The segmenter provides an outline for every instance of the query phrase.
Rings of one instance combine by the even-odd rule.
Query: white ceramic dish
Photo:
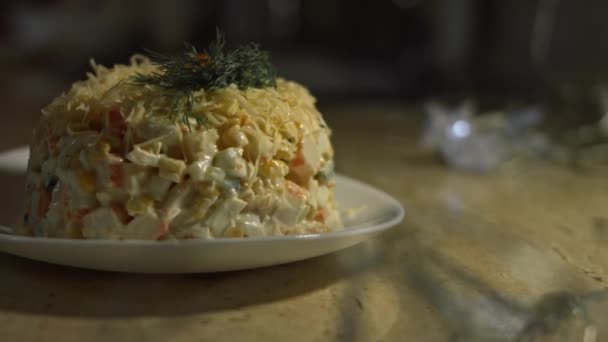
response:
[[[400,223],[404,216],[404,211],[399,202],[390,196],[370,186],[350,178],[338,175],[336,193],[338,204],[341,209],[360,208],[354,217],[344,216],[346,230],[334,233],[279,237],[215,239],[216,240],[191,240],[175,242],[88,240],[80,240],[45,238],[37,238],[0,234],[0,251],[26,258],[58,264],[100,270],[143,273],[194,273],[228,271],[262,267],[292,262],[314,257],[344,249],[364,241],[387,229]],[[14,171],[24,168],[27,150],[21,149],[0,155],[0,170]],[[0,232],[8,228],[0,226]]]

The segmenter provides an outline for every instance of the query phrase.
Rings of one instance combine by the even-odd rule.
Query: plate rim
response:
[[[10,234],[0,233],[0,239],[6,242],[21,243],[76,245],[81,246],[105,246],[146,247],[153,246],[157,248],[178,247],[197,245],[223,245],[301,241],[338,239],[346,237],[371,234],[387,230],[400,224],[404,219],[406,212],[400,202],[392,196],[385,192],[359,180],[340,174],[335,175],[342,182],[349,183],[353,186],[365,189],[366,192],[371,192],[380,197],[389,204],[392,210],[396,211],[396,215],[385,221],[368,226],[352,228],[345,227],[344,229],[335,232],[297,235],[253,237],[224,238],[206,239],[178,240],[161,241],[135,240],[87,239],[54,238],[44,237],[34,237]],[[1,227],[12,228],[0,225]]]

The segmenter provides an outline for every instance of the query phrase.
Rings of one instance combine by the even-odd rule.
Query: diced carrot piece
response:
[[[42,187],[41,186],[40,190],[40,194],[38,206],[38,216],[40,217],[44,217],[49,209],[52,197],[52,196],[51,192]]]
[[[110,206],[114,213],[118,219],[122,224],[126,224],[132,220],[133,218],[128,213],[124,206],[120,204],[111,204]]]
[[[302,200],[306,200],[307,198],[307,192],[301,187],[295,183],[287,179],[286,183],[286,187],[289,193],[295,197],[296,197]]]
[[[164,221],[161,225],[161,233],[164,235],[168,233],[169,231],[169,223],[165,222]]]
[[[296,167],[299,166],[304,165],[305,161],[302,154],[300,153],[292,160],[291,165],[292,167]]]
[[[320,222],[324,223],[326,218],[326,213],[324,209],[319,209],[316,213],[314,217],[314,220]]]
[[[127,129],[127,125],[122,114],[121,113],[119,108],[114,108],[108,112],[108,120],[109,130],[111,134],[118,136],[122,139],[126,133]]]
[[[66,218],[70,221],[76,221],[81,220],[84,216],[90,212],[91,212],[91,208],[80,208],[82,209],[71,210],[66,213]]]
[[[160,227],[160,234],[157,239],[158,240],[164,240],[167,238],[169,231],[169,223],[163,221]]]
[[[109,167],[109,172],[110,180],[113,185],[117,187],[122,187],[123,185],[123,175],[122,164],[120,163],[116,163],[114,164],[110,164]]]

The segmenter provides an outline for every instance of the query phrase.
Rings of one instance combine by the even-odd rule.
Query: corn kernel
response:
[[[82,189],[86,192],[88,193],[92,193],[95,189],[95,180],[92,174],[88,172],[80,172],[78,176],[79,184]]]
[[[244,237],[244,233],[242,229],[240,227],[236,227],[232,226],[225,229],[225,230],[223,233],[223,237]]]
[[[101,142],[100,142],[98,146],[99,146],[99,150],[103,153],[109,153],[111,149],[110,143],[103,141]]]
[[[282,178],[287,174],[289,170],[287,165],[283,162],[278,160],[270,159],[263,163],[260,169],[261,175],[266,178]]]
[[[129,215],[132,216],[144,214],[149,208],[153,207],[154,203],[154,200],[147,196],[144,195],[131,198],[126,202],[126,208]]]

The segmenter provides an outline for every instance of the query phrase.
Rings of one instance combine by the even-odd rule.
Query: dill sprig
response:
[[[192,112],[194,98],[193,93],[201,89],[210,90],[219,89],[235,84],[239,89],[276,87],[276,72],[270,61],[269,53],[261,49],[259,45],[255,43],[247,44],[226,52],[224,35],[218,30],[216,34],[216,39],[201,54],[193,44],[184,43],[184,48],[182,52],[176,55],[167,55],[147,50],[150,61],[158,66],[159,71],[149,74],[143,74],[139,73],[132,77],[131,82],[138,85],[152,85],[162,88],[166,96],[171,97],[171,115],[176,119],[181,112],[183,122],[189,126],[191,117],[195,118],[199,123],[205,118],[194,116]]]

